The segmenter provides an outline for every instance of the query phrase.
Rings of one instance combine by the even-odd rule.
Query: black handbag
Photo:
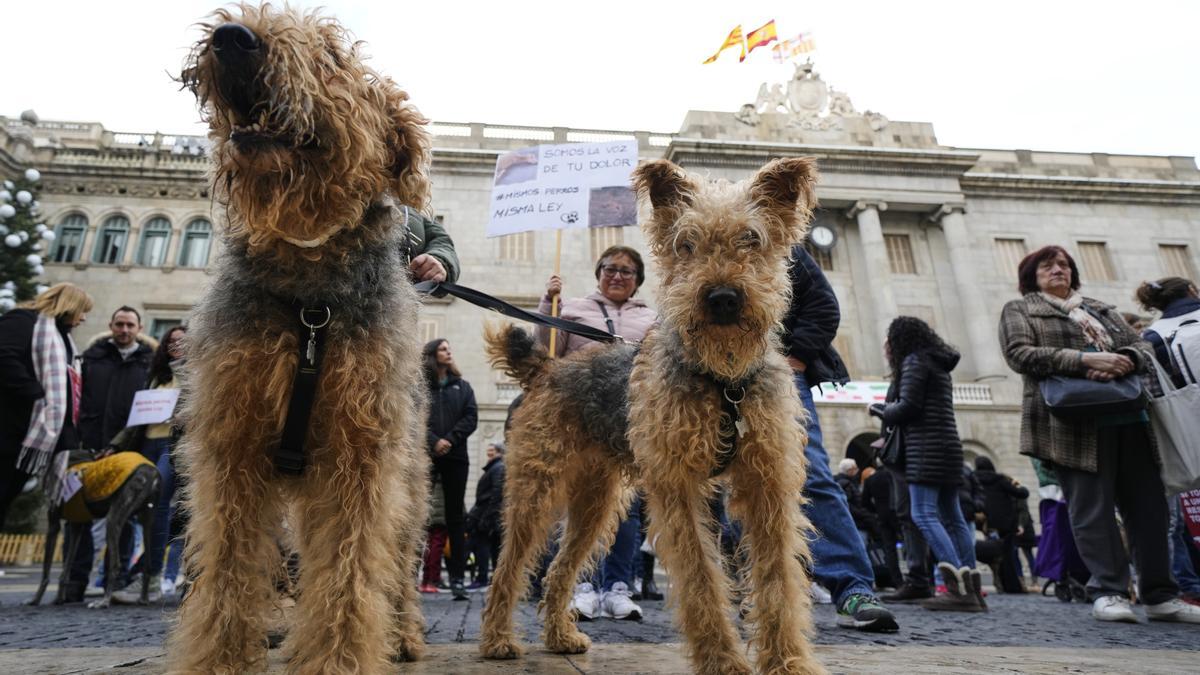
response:
[[[1076,377],[1050,376],[1040,382],[1041,393],[1052,414],[1062,419],[1077,420],[1145,411],[1149,401],[1143,386],[1142,377],[1136,373],[1105,382]]]
[[[902,427],[896,426],[888,429],[882,448],[879,453],[879,457],[883,464],[890,467],[902,467],[904,462],[904,447]]]

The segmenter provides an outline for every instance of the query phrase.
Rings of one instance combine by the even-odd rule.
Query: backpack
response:
[[[1200,383],[1200,310],[1169,319],[1160,319],[1149,327],[1163,339],[1171,359],[1173,369],[1182,376],[1185,384],[1193,384]]]

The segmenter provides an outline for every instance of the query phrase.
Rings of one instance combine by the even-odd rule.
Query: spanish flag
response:
[[[740,60],[744,60],[746,55],[746,48],[743,36],[741,25],[737,25],[729,34],[721,48],[712,56],[702,63],[707,64],[715,62],[722,52],[731,47],[740,47],[741,51],[741,55]],[[774,29],[772,25],[772,34]]]
[[[766,45],[777,40],[777,35],[775,25],[775,21],[771,20],[766,24],[750,32],[746,37],[746,42],[747,48],[740,60],[744,61],[747,55],[757,47]]]

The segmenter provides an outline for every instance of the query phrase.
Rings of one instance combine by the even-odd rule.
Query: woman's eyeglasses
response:
[[[601,268],[601,271],[604,276],[611,277],[619,277],[628,279],[636,277],[636,270],[628,268],[618,267],[610,265],[606,265]]]

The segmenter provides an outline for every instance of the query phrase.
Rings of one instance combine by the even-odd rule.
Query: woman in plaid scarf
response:
[[[93,300],[86,292],[71,283],[59,283],[18,308],[0,316],[0,524],[2,528],[9,507],[31,476],[42,477],[66,455],[55,455],[56,451],[77,445],[76,427],[80,386],[78,371],[74,368],[75,346],[70,335],[72,329],[82,323],[93,306]],[[51,477],[61,477],[61,471],[50,470]],[[51,489],[58,487],[55,479]]]
[[[1066,498],[1068,513],[1077,547],[1092,576],[1087,587],[1093,603],[1092,617],[1104,621],[1138,622],[1129,604],[1130,563],[1113,510],[1119,508],[1138,572],[1139,598],[1151,620],[1200,623],[1200,607],[1183,603],[1170,566],[1167,543],[1168,509],[1158,464],[1156,444],[1146,411],[1077,420],[1054,417],[1040,392],[1039,383],[1048,376],[1057,375],[1107,382],[1126,375],[1145,373],[1153,356],[1151,349],[1111,305],[1081,295],[1078,267],[1063,247],[1048,246],[1030,254],[1018,265],[1019,289],[1023,297],[1005,304],[1000,323],[1000,341],[1009,366],[1024,377],[1020,453],[1039,459],[1055,472]]]

